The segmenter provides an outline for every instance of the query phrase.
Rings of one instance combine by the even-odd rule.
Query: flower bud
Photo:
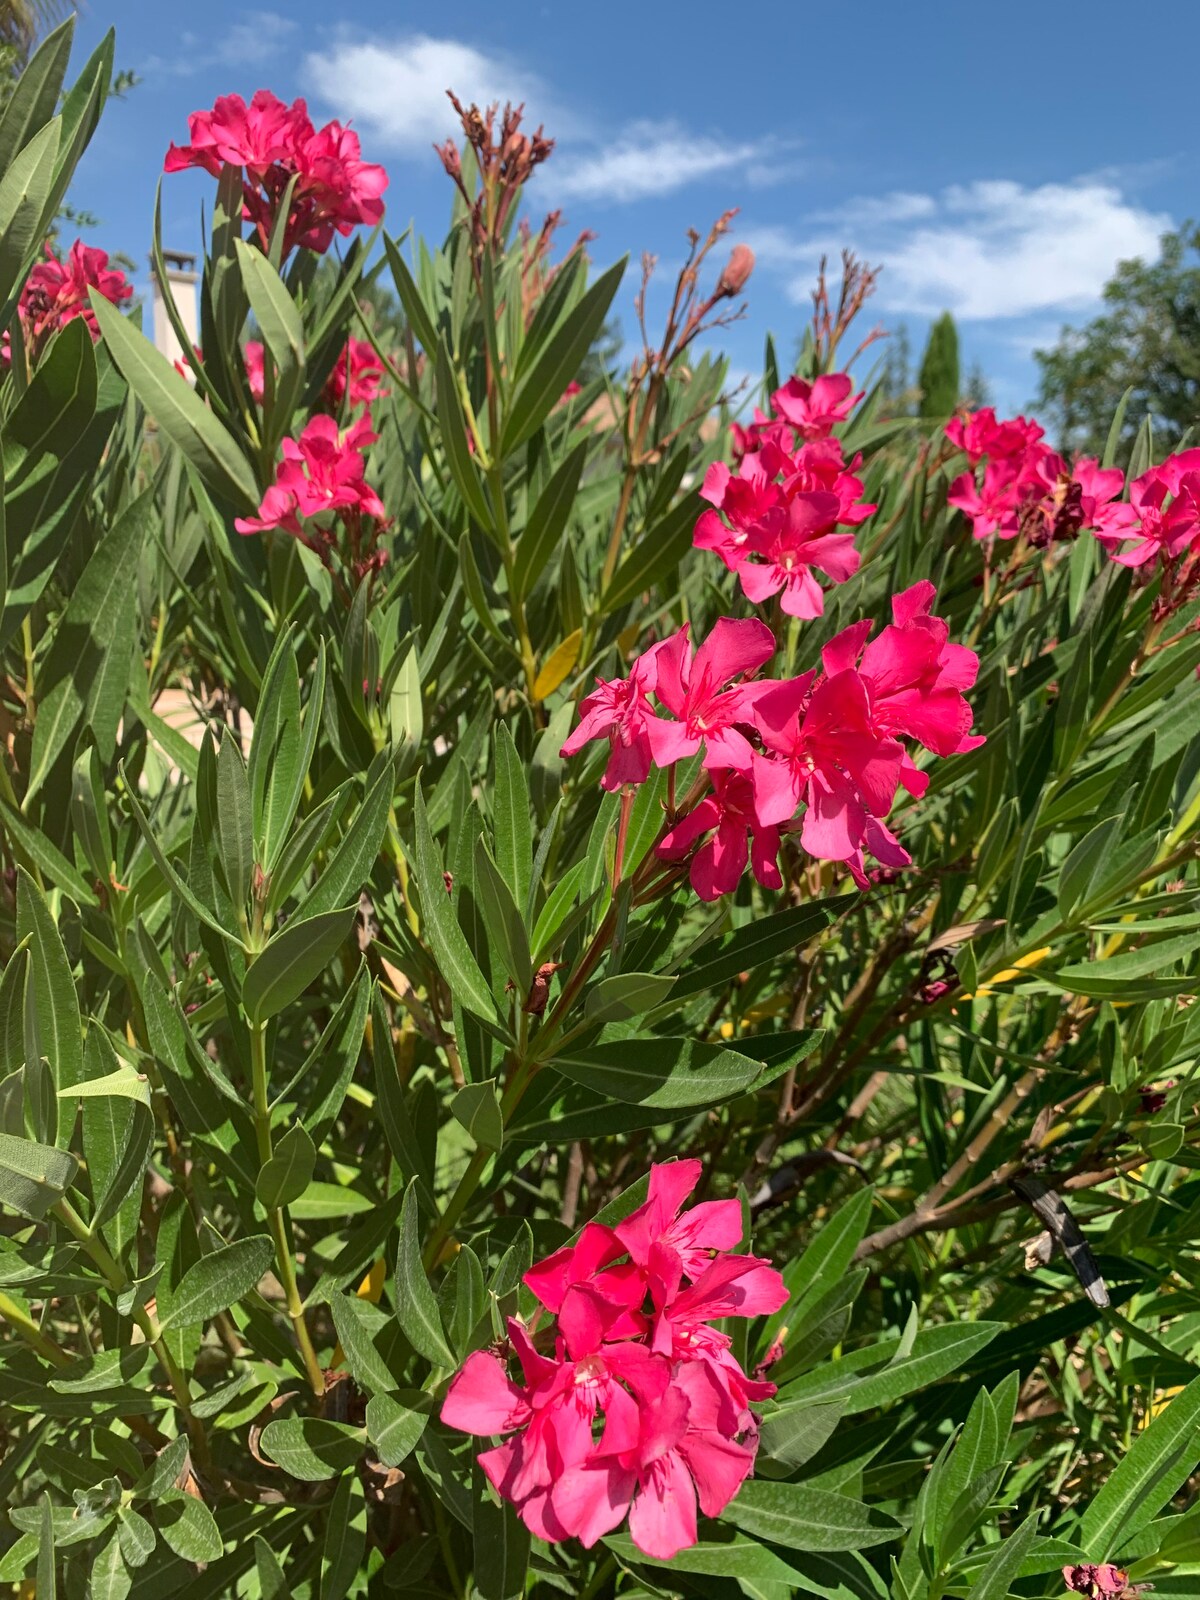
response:
[[[755,255],[749,246],[739,243],[734,247],[729,260],[721,273],[717,283],[716,298],[733,298],[742,292],[754,269]]]

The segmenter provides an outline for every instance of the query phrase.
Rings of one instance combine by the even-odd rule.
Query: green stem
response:
[[[489,470],[488,479],[500,540],[500,552],[506,576],[510,614],[517,637],[529,701],[536,714],[539,705],[534,691],[537,675],[536,653],[533,648],[523,599],[516,591],[515,582],[516,548],[510,533],[504,487],[502,464],[496,463]]]
[[[210,1458],[207,1438],[202,1423],[192,1410],[192,1396],[187,1376],[176,1363],[166,1343],[156,1315],[135,1301],[131,1315],[162,1366],[184,1419],[195,1456],[199,1464],[206,1465]],[[99,1238],[93,1234],[65,1196],[51,1210],[78,1242],[100,1272],[115,1296],[127,1288],[127,1276]]]
[[[491,1158],[492,1152],[476,1147],[444,1210],[434,1227],[425,1248],[423,1260],[426,1271],[431,1271],[436,1266],[446,1242],[459,1220],[465,1208],[478,1189],[484,1172]]]
[[[325,1395],[325,1377],[307,1326],[289,1241],[286,1208],[267,1207],[268,1227],[275,1246],[277,1271],[285,1296],[286,1306],[313,1393],[319,1400]],[[266,1058],[266,1023],[256,1023],[250,1029],[253,1104],[256,1135],[260,1166],[270,1160],[273,1152]]]
[[[14,1300],[6,1294],[0,1292],[0,1317],[16,1330],[23,1339],[42,1357],[56,1367],[68,1365],[71,1359],[59,1346],[46,1336],[33,1318]]]

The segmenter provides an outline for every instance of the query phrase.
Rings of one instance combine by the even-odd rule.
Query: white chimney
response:
[[[196,259],[194,254],[163,251],[166,283],[165,290],[170,293],[180,321],[193,348],[199,344],[199,328],[197,294],[199,275],[195,269]],[[153,304],[153,335],[155,347],[172,362],[182,360],[184,352],[168,314],[163,286],[152,264],[151,277]]]

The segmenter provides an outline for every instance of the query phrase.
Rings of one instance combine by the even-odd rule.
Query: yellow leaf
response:
[[[576,629],[556,647],[539,672],[534,684],[534,698],[543,701],[562,684],[574,668],[577,662],[582,640],[582,629]]]
[[[628,657],[634,649],[641,635],[643,624],[639,621],[634,621],[619,633],[617,642],[620,653],[624,657]]]
[[[381,1298],[386,1276],[386,1261],[381,1258],[374,1262],[356,1292],[358,1297],[363,1298],[377,1305]]]

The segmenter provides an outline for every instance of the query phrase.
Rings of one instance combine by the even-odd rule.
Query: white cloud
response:
[[[501,56],[491,56],[459,40],[415,34],[385,42],[342,38],[325,51],[307,53],[303,66],[304,80],[345,120],[351,119],[378,142],[405,153],[427,152],[430,144],[459,132],[459,122],[445,92],[452,88],[464,104],[526,103],[533,126],[550,114],[549,98],[536,76]]]
[[[144,64],[144,70],[155,73],[187,76],[210,66],[240,67],[272,60],[295,32],[298,24],[292,18],[270,10],[251,10],[223,30],[217,38],[189,30],[179,35],[179,48],[170,57],[152,56]]]
[[[568,154],[547,175],[548,185],[565,198],[626,202],[669,194],[701,179],[760,163],[769,148],[764,141],[735,143],[711,137],[694,136],[678,124],[643,122],[631,125],[617,137],[586,153]]]
[[[851,203],[837,214],[836,229],[795,243],[794,263],[806,265],[788,286],[794,300],[804,300],[810,287],[811,262],[823,252],[834,255],[844,243],[884,270],[879,283],[879,301],[895,310],[931,315],[947,308],[963,320],[986,320],[1082,310],[1094,305],[1119,259],[1157,256],[1159,235],[1172,224],[1170,217],[1138,207],[1114,183],[1093,179],[1028,187],[1009,180],[978,181],[948,188],[937,196],[907,196],[905,208]]]

